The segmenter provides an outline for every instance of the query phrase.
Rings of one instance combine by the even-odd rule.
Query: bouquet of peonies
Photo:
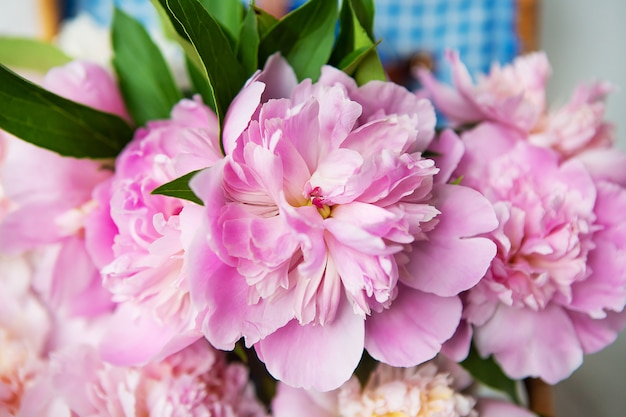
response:
[[[253,5],[245,8],[239,0],[153,0],[170,36],[183,47],[190,84],[182,90],[142,24],[116,9],[112,26],[113,70],[85,61],[69,61],[49,45],[36,70],[54,66],[34,84],[0,65],[0,327],[0,416],[272,416],[281,417],[450,416],[533,417],[522,381],[532,377],[553,384],[568,377],[582,362],[584,355],[608,346],[626,324],[626,155],[613,147],[613,127],[604,120],[604,99],[612,88],[602,82],[579,87],[566,105],[548,110],[544,93],[551,66],[542,52],[526,56],[473,82],[456,53],[448,53],[455,86],[443,85],[426,71],[418,71],[424,90],[411,92],[386,80],[372,31],[373,0],[344,0],[339,12],[336,0],[311,0],[280,20]],[[435,106],[450,128],[436,127]]]

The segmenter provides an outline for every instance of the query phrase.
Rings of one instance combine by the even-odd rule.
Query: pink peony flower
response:
[[[405,368],[393,368],[380,363],[370,376],[363,388],[355,376],[335,390],[323,393],[296,388],[280,383],[272,407],[274,417],[363,417],[378,416],[469,417],[484,416],[531,417],[535,415],[513,404],[500,400],[473,397],[466,389],[469,385],[463,371],[458,367],[441,368],[436,361],[430,361],[417,367]]]
[[[102,343],[102,354],[105,359],[120,365],[142,364],[158,356],[163,357],[184,347],[202,336],[196,325],[197,312],[190,302],[184,262],[185,237],[182,231],[184,223],[188,223],[187,231],[195,229],[194,204],[176,198],[150,194],[154,189],[191,171],[209,166],[221,158],[218,141],[218,125],[216,115],[198,100],[183,100],[173,109],[171,120],[149,122],[146,128],[139,129],[133,140],[122,152],[116,160],[114,177],[96,189],[94,195],[99,208],[91,213],[86,225],[88,247],[103,275],[103,284],[112,294],[117,306],[113,319]]]
[[[56,396],[64,401],[72,416],[83,417],[133,417],[137,416],[162,417],[260,417],[268,415],[256,398],[245,367],[239,364],[227,364],[225,355],[211,348],[206,341],[200,340],[160,362],[155,362],[143,367],[117,367],[102,361],[94,348],[85,345],[75,347],[56,353],[51,360],[51,380]]]
[[[456,52],[447,51],[446,56],[452,67],[454,88],[437,81],[431,73],[424,69],[419,70],[419,79],[431,96],[437,107],[455,126],[485,121],[497,122],[527,132],[534,128],[546,107],[545,98],[545,88],[551,69],[545,53],[538,52],[516,58],[512,64],[502,67],[496,64],[493,65],[489,74],[485,76],[480,75],[474,84],[467,69]]]
[[[272,375],[288,384],[323,390],[337,388],[351,376],[365,347],[374,358],[396,366],[411,366],[432,358],[456,329],[461,315],[458,294],[474,285],[485,271],[495,252],[494,244],[478,236],[497,226],[490,204],[476,192],[460,185],[448,185],[433,160],[421,156],[433,137],[434,114],[430,103],[391,83],[373,82],[359,88],[348,75],[326,66],[318,83],[306,80],[298,85],[292,70],[278,54],[270,59],[264,70],[252,78],[232,103],[224,127],[225,159],[192,178],[191,187],[204,203],[204,214],[190,252],[189,272],[193,302],[204,313],[203,333],[214,346],[230,350],[241,337],[254,347]],[[459,140],[451,134],[446,139]]]
[[[499,227],[487,235],[497,244],[498,252],[485,277],[467,293],[465,315],[474,328],[474,341],[482,355],[493,355],[508,375],[514,378],[531,376],[540,377],[549,383],[555,383],[569,376],[582,362],[583,354],[597,351],[612,342],[625,323],[626,283],[626,257],[622,254],[626,240],[626,229],[622,214],[626,208],[626,189],[611,182],[594,179],[585,167],[575,158],[561,163],[559,155],[549,149],[533,146],[516,131],[500,125],[484,123],[462,135],[466,151],[455,173],[463,178],[462,183],[481,192],[493,203],[500,223]]]

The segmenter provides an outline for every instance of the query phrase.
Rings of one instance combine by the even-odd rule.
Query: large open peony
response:
[[[307,80],[298,84],[291,68],[276,54],[261,72],[252,77],[231,105],[224,127],[225,158],[194,177],[190,186],[204,203],[204,217],[189,253],[191,293],[196,306],[205,314],[203,332],[210,342],[220,349],[232,349],[240,337],[254,347],[272,375],[290,385],[332,390],[350,378],[365,348],[374,358],[394,366],[412,366],[432,358],[455,330],[462,314],[459,293],[477,284],[495,253],[493,242],[478,236],[497,227],[492,207],[480,194],[463,186],[446,184],[449,161],[443,161],[441,174],[434,161],[422,155],[432,141],[435,118],[431,104],[394,84],[374,81],[359,88],[348,75],[326,66],[317,84]]]

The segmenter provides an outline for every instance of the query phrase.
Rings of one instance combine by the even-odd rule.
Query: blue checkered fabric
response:
[[[374,29],[376,38],[382,40],[379,46],[379,52],[384,63],[395,62],[407,59],[418,52],[424,52],[432,57],[435,63],[435,74],[440,79],[449,80],[450,76],[447,65],[441,65],[443,54],[446,48],[458,50],[462,59],[472,74],[487,72],[492,62],[508,63],[519,53],[519,41],[516,31],[516,0],[375,0],[376,13]],[[294,8],[303,4],[305,0],[291,0]]]

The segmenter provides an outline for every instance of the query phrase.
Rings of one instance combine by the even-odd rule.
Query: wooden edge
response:
[[[60,6],[58,0],[38,0],[38,5],[41,28],[41,36],[44,41],[52,41],[56,36],[58,32],[60,24]]]
[[[544,417],[555,417],[556,413],[555,409],[553,387],[540,379],[533,378],[529,378],[524,381],[528,396],[529,406],[530,410]]]
[[[520,53],[526,53],[537,50],[539,47],[539,29],[540,7],[540,0],[517,0],[517,8],[516,17],[517,31],[521,44]]]

